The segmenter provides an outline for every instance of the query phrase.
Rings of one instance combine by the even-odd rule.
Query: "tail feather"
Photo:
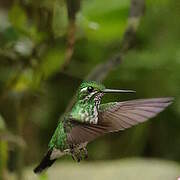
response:
[[[51,160],[50,158],[52,151],[53,150],[48,150],[47,154],[46,154],[38,166],[34,169],[34,173],[40,173],[45,169],[51,166],[56,160],[56,159]]]

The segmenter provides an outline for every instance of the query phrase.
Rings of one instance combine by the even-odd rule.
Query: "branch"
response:
[[[93,80],[101,82],[104,80],[108,73],[118,66],[122,61],[123,59],[123,57],[126,51],[133,47],[133,42],[136,36],[136,34],[139,24],[141,18],[144,13],[145,5],[145,4],[144,0],[131,0],[130,13],[129,15],[127,27],[124,33],[121,44],[121,51],[111,58],[104,63],[100,64],[92,70],[86,78],[86,80]]]
[[[145,7],[145,0],[131,0],[130,12],[129,14],[128,23],[122,39],[121,46],[121,51],[111,58],[109,59],[104,63],[102,63],[98,65],[89,73],[85,79],[86,80],[92,80],[102,82],[106,77],[109,73],[109,72],[118,67],[119,64],[121,63],[126,52],[133,47],[133,42],[136,36],[136,34],[139,24],[140,20],[144,13]],[[75,101],[75,95],[74,95],[67,107],[65,111],[65,113],[69,111],[72,107]]]
[[[65,54],[65,59],[64,63],[61,68],[63,69],[67,67],[70,62],[71,59],[74,51],[75,38],[76,26],[76,15],[77,13],[80,9],[80,0],[66,0],[68,15],[69,25],[68,23],[67,38],[67,46]]]

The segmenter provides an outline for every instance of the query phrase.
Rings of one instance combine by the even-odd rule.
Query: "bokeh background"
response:
[[[180,170],[179,166],[180,160],[180,20],[180,0],[146,0],[142,13],[136,17],[129,18],[131,3],[143,4],[144,0],[84,0],[80,1],[70,0],[0,0],[0,179],[54,179],[56,175],[65,179],[72,179],[71,175],[76,179],[81,177],[88,178],[87,174],[93,174],[93,179],[122,179],[126,179],[131,173],[131,179],[136,179],[136,175],[142,174],[137,179],[162,179],[176,179]],[[168,109],[149,121],[125,131],[108,135],[99,139],[88,146],[89,154],[88,160],[80,165],[75,164],[70,157],[66,157],[61,160],[44,175],[38,177],[32,176],[32,167],[39,162],[46,150],[48,142],[55,128],[59,118],[64,112],[81,82],[99,65],[111,60],[115,56],[120,56],[121,61],[103,77],[103,83],[110,88],[134,89],[138,93],[131,95],[108,95],[103,98],[103,102],[125,100],[139,98],[145,98],[169,96],[175,97],[175,101]],[[128,43],[128,48],[122,52],[125,42],[123,41],[127,26],[133,22],[133,33],[126,33],[125,39]],[[106,172],[110,169],[109,174],[104,177],[102,172]],[[134,37],[129,41],[127,37]],[[151,158],[158,158],[155,162]],[[97,72],[95,79],[99,77]],[[123,162],[125,157],[127,161]]]

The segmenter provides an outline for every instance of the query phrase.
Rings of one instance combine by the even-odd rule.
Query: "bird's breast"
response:
[[[74,120],[75,119],[80,122],[84,122],[92,124],[97,124],[98,122],[98,115],[99,101],[94,101],[90,103],[78,104],[78,105],[74,107],[73,111],[71,112],[71,116]]]

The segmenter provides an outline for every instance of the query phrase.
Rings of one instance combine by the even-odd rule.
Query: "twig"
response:
[[[136,34],[139,24],[140,20],[144,13],[145,7],[145,1],[143,0],[131,0],[130,12],[129,15],[127,27],[124,33],[121,44],[121,51],[111,58],[109,59],[104,63],[100,64],[93,69],[87,76],[85,79],[86,80],[92,80],[102,82],[109,73],[109,72],[118,67],[119,64],[121,63],[126,52],[128,50],[133,47],[133,42],[136,36]],[[72,107],[75,101],[75,95],[74,95],[67,107],[65,111],[65,113],[69,111]]]
[[[6,131],[2,133],[0,133],[0,139],[1,141],[5,141],[9,143],[15,144],[15,145],[19,146],[19,147],[24,149],[26,147],[26,143],[23,138],[17,135],[15,135],[7,131]]]

